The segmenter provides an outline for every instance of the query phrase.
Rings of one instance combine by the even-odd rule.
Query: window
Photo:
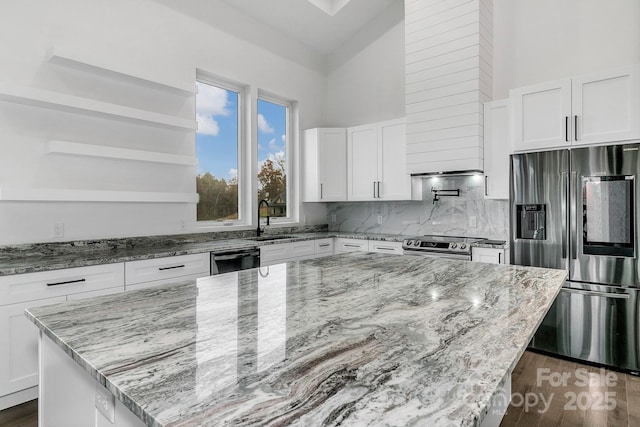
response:
[[[287,184],[287,177],[290,171],[289,162],[289,115],[290,107],[286,102],[260,97],[257,102],[258,168],[258,201],[265,199],[269,204],[268,213],[271,218],[290,218],[289,199],[290,190]],[[266,216],[266,206],[260,210],[260,216]]]
[[[199,201],[197,205],[197,221],[221,221],[226,223],[239,220],[239,184],[238,180],[240,143],[241,139],[240,129],[241,95],[241,88],[227,87],[199,79],[197,83],[198,92],[196,98],[196,117],[198,125],[196,136],[196,153],[198,160],[196,184]]]

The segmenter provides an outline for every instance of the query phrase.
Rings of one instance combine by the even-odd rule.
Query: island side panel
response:
[[[40,331],[39,348],[40,380],[38,426],[43,427],[56,427],[60,426],[75,427],[145,427],[145,423],[138,418],[119,401],[113,398],[111,393],[101,385],[84,370],[56,344]],[[113,411],[114,419],[113,423],[96,408],[97,401],[105,407],[107,412]]]

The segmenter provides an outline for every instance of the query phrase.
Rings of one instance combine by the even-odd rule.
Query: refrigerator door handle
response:
[[[578,233],[579,218],[578,215],[578,197],[580,197],[580,193],[577,187],[577,173],[574,171],[572,171],[571,176],[571,185],[570,187],[574,192],[571,203],[571,209],[575,211],[575,217],[574,215],[575,222],[571,226],[571,242],[570,246],[571,256],[572,259],[577,259]]]
[[[593,296],[609,298],[620,299],[629,299],[630,295],[627,293],[615,293],[596,291],[586,290],[582,290],[570,288],[563,288],[560,290],[587,296]]]
[[[565,259],[567,258],[567,222],[568,214],[567,210],[568,190],[569,183],[568,180],[568,173],[563,171],[561,175],[562,177],[561,181],[562,189],[562,200],[561,207],[562,205],[561,226],[561,234],[562,232],[561,244],[562,258]]]

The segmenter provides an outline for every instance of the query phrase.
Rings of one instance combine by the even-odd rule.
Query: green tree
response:
[[[286,216],[286,182],[285,159],[276,159],[275,163],[272,159],[267,159],[263,164],[258,174],[258,200],[264,199],[268,201],[270,206],[270,210],[269,214],[272,216]],[[267,212],[261,212],[262,215]]]

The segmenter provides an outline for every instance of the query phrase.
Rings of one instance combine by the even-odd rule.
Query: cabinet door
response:
[[[400,119],[378,123],[378,167],[379,171],[378,175],[379,187],[377,195],[379,199],[386,200],[411,200],[411,178],[406,169],[406,127],[404,119]]]
[[[485,193],[485,198],[490,199],[509,199],[509,156],[512,150],[509,143],[508,118],[508,99],[484,103],[484,157]]]
[[[326,238],[324,239],[319,239],[314,241],[314,257],[316,258],[333,255],[334,253],[334,238]]]
[[[614,70],[572,78],[572,124],[574,132],[574,145],[620,141],[640,138],[640,112],[639,69],[637,65]]]
[[[375,123],[366,125],[348,128],[348,194],[347,198],[349,201],[366,200],[373,200],[377,199],[378,184],[378,159],[377,126]]]
[[[319,129],[317,151],[318,149],[318,170],[320,189],[320,195],[319,200],[324,201],[347,201],[347,154],[346,129],[331,128],[333,129]]]
[[[279,243],[262,246],[260,248],[260,266],[266,266],[294,260],[313,258],[315,251],[315,245],[314,240],[305,240],[301,241],[286,243]]]
[[[513,107],[514,127],[514,151],[526,151],[569,146],[572,139],[570,122],[571,110],[571,79],[565,79],[556,81],[519,88],[511,91],[510,99]]]
[[[65,295],[36,301],[22,302],[10,305],[0,306],[0,396],[6,395],[38,385],[38,329],[24,314],[25,308],[64,302],[66,300]]]
[[[480,262],[498,264],[505,264],[505,255],[503,249],[488,248],[482,248],[472,247],[472,261],[476,262]]]

